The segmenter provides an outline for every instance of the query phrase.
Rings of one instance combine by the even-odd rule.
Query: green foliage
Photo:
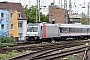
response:
[[[87,21],[88,20],[82,20],[84,19],[80,20],[80,23],[84,24],[88,24]]]
[[[11,52],[8,51],[4,54],[0,54],[0,59],[3,60],[1,59],[5,60],[10,57],[14,56],[15,55]]]
[[[16,50],[12,50],[12,52],[6,51],[6,53],[4,54],[0,54],[0,60],[5,60],[12,57],[17,56],[15,54],[20,52]],[[22,50],[22,52],[25,52],[25,50]],[[30,52],[33,52],[31,49]]]
[[[41,11],[40,16],[41,23],[42,22],[48,22],[47,17],[48,16],[44,15]]]
[[[0,54],[0,59],[1,59],[5,60],[7,57],[7,55],[5,54]]]
[[[30,52],[35,52],[32,50],[30,50]]]
[[[16,50],[12,50],[13,53],[18,53],[18,51]]]
[[[70,60],[76,60],[77,56],[71,55],[73,56],[66,56],[66,58],[68,58]]]
[[[26,15],[26,16],[28,19],[28,21],[26,22],[31,23],[35,23],[36,21],[36,6],[31,6],[29,9],[26,5],[26,7],[24,7],[24,11]],[[40,13],[40,21],[43,22],[47,22],[47,16],[41,13],[43,12],[40,12]]]
[[[22,50],[22,52],[25,52],[25,50]]]
[[[8,37],[0,37],[0,42],[3,43],[9,43],[13,42],[13,39]]]
[[[6,50],[6,54],[9,54],[11,52],[7,51]]]
[[[5,46],[9,47],[10,46],[14,46],[16,44],[8,43],[0,43],[0,46]]]
[[[85,24],[89,24],[88,19],[87,21],[87,17],[84,12],[83,14],[82,12],[82,18],[80,19],[80,23]]]

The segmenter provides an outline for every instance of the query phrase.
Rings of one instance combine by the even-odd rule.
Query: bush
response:
[[[6,52],[5,54],[0,54],[0,60],[6,60],[6,59],[14,56],[15,55],[11,52],[7,51]]]
[[[70,60],[76,60],[77,56],[72,56],[74,55],[70,56],[66,56],[66,58],[68,58]]]
[[[13,53],[18,53],[18,51],[16,50],[12,50]]]
[[[13,42],[13,39],[9,37],[0,37],[0,42],[3,43],[9,43]]]

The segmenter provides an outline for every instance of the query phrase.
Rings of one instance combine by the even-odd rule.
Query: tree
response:
[[[82,12],[82,18],[80,19],[80,23],[84,24],[88,24],[87,16],[85,15],[86,14]]]
[[[26,16],[28,19],[28,21],[26,22],[31,23],[35,23],[36,21],[36,6],[31,6],[29,9],[26,5],[24,8],[24,13],[25,11]],[[40,13],[40,21],[43,22],[47,22],[47,16],[45,15],[41,12]]]

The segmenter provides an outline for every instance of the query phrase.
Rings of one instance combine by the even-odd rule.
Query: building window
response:
[[[18,18],[21,18],[21,14],[22,13],[18,12]]]
[[[18,34],[20,38],[22,37],[22,33],[20,33]]]
[[[4,29],[4,24],[1,24],[1,29]]]
[[[18,23],[18,28],[22,28],[22,23]]]
[[[13,29],[13,24],[11,24],[11,29]]]
[[[10,18],[13,18],[13,13],[11,13],[10,16]]]
[[[4,18],[4,13],[1,13],[1,18]]]

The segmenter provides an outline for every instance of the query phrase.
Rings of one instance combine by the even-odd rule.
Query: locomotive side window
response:
[[[38,27],[28,27],[27,30],[27,32],[37,32],[38,31]]]
[[[41,29],[42,31],[42,27],[41,25]]]

